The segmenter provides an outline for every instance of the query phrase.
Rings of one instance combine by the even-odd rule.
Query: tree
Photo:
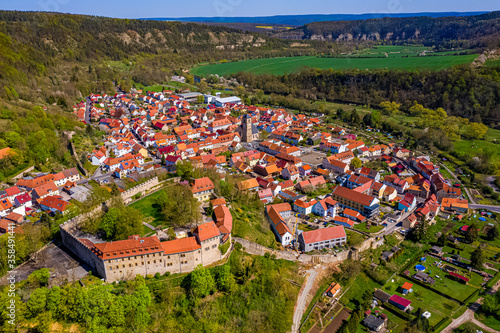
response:
[[[27,309],[32,317],[36,317],[39,314],[45,311],[46,304],[47,300],[48,289],[45,287],[41,287],[43,288],[38,288],[34,290],[26,304],[27,305]]]
[[[356,332],[359,325],[360,319],[359,315],[357,311],[355,311],[351,316],[347,324],[347,328],[349,332]],[[370,294],[370,302],[372,298],[372,297]]]
[[[499,234],[499,232],[497,227],[496,225],[488,229],[487,235],[488,239],[492,241],[498,238]]]
[[[115,207],[111,207],[105,215],[103,216],[98,228],[106,233],[106,238],[113,240],[120,240],[127,239],[131,235],[141,234],[143,230],[143,226],[142,223],[143,217],[141,213],[135,209],[129,206],[123,206],[123,204],[119,204]]]
[[[466,138],[473,139],[484,139],[485,136],[488,130],[487,126],[481,123],[472,122],[465,126],[465,130],[463,134]]]
[[[466,241],[470,244],[477,240],[479,236],[478,229],[477,231],[477,227],[475,224],[471,224],[473,225],[470,225],[466,233],[465,237]]]
[[[194,171],[194,167],[192,165],[189,161],[184,161],[180,163],[179,162],[176,166],[176,169],[177,175],[183,179],[184,180],[189,180],[192,176]]]
[[[471,254],[471,263],[472,267],[478,270],[482,270],[484,261],[484,255],[481,246],[478,246]]]
[[[195,269],[190,275],[190,289],[194,296],[195,297],[204,297],[208,295],[214,291],[215,287],[215,282],[213,277],[209,271],[200,264]]]
[[[111,194],[112,196],[116,196],[120,195],[121,192],[120,191],[117,184],[115,182],[111,182],[111,185],[110,183],[109,187],[111,190]]]
[[[393,115],[398,113],[400,106],[402,105],[395,102],[384,101],[386,102],[381,102],[379,106],[383,110],[384,114],[389,115]]]
[[[441,234],[437,241],[437,245],[442,247],[446,245],[447,238],[445,234]]]
[[[44,268],[35,271],[29,275],[27,280],[31,285],[42,286],[46,286],[48,283],[50,276],[50,272],[48,268]]]
[[[233,274],[231,273],[231,269],[230,265],[225,265],[219,266],[214,269],[214,273],[217,286],[217,289],[221,291],[229,292],[234,288],[235,282]]]
[[[170,225],[175,226],[184,226],[195,221],[199,221],[200,215],[199,207],[200,203],[194,198],[189,187],[184,185],[174,185],[166,188],[163,193],[158,197],[157,202],[161,209],[166,221],[169,221]]]
[[[411,234],[411,238],[417,242],[420,242],[426,239],[427,235],[428,228],[428,224],[427,219],[423,218],[418,221],[416,227],[412,230]]]
[[[336,114],[338,119],[343,120],[344,114],[344,109],[342,108],[338,108]]]
[[[161,165],[164,166],[165,166],[166,162],[166,159],[164,154],[162,154],[161,157]]]
[[[355,125],[359,125],[361,121],[361,119],[359,113],[354,109],[351,114],[350,122]]]
[[[269,133],[265,130],[261,131],[259,134],[260,140],[266,141],[268,139],[269,135]]]
[[[352,159],[351,164],[355,169],[361,168],[362,166],[362,161],[357,157],[356,157]]]

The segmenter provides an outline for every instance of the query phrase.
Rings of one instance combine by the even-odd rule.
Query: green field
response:
[[[454,143],[455,150],[466,153],[467,155],[474,156],[478,153],[483,151],[488,148],[495,152],[492,157],[492,161],[500,161],[500,145],[490,142],[482,140],[459,140]]]
[[[262,59],[255,59],[236,62],[231,62],[209,65],[205,65],[194,67],[191,71],[192,74],[203,76],[214,74],[222,75],[223,76],[242,71],[260,74],[274,74],[279,75],[298,71],[306,67],[314,67],[324,69],[344,70],[351,69],[369,70],[378,69],[397,69],[406,70],[425,69],[438,70],[461,64],[471,63],[478,55],[450,55],[418,57],[414,56],[403,57],[399,56],[364,58],[357,56],[333,58],[325,58],[313,56],[289,57]]]
[[[398,276],[395,278],[384,285],[382,289],[390,294],[397,294],[412,302],[411,306],[416,310],[419,306],[425,311],[430,311],[433,315],[430,321],[432,326],[444,317],[451,315],[452,311],[458,308],[459,304],[453,301],[439,295],[402,277]],[[413,284],[413,292],[406,295],[402,295],[400,287],[405,283],[403,282],[409,282]]]
[[[489,60],[485,62],[485,66],[488,67],[493,67],[500,66],[500,59],[496,59],[498,60]]]

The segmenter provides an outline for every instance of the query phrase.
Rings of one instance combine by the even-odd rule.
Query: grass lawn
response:
[[[233,236],[246,239],[268,247],[275,248],[277,243],[273,232],[271,231],[269,223],[266,219],[263,212],[258,211],[254,209],[251,209],[247,206],[243,205],[239,208],[237,204],[233,204],[233,208],[231,211],[233,218]]]
[[[158,191],[150,195],[146,196],[130,205],[131,207],[140,211],[145,217],[150,217],[154,219],[150,224],[156,227],[164,223],[165,221],[162,213],[160,207],[156,203],[156,198],[160,195],[162,191]]]
[[[354,228],[361,231],[369,233],[376,233],[382,230],[384,227],[380,225],[381,226],[376,226],[372,225],[368,230],[366,221],[365,223],[361,223],[357,224],[354,225]]]
[[[145,225],[143,225],[143,231],[141,235],[142,236],[146,236],[150,234],[155,232],[156,231],[150,228]]]
[[[381,288],[380,284],[372,280],[365,272],[362,272],[354,279],[349,280],[349,284],[346,286],[341,286],[347,290],[341,298],[341,302],[351,309],[355,309],[362,299],[363,293],[367,290],[374,292],[376,288]]]
[[[402,57],[393,57],[361,58],[353,57],[325,58],[313,56],[286,57],[248,60],[236,62],[231,62],[208,65],[197,66],[191,69],[191,73],[197,75],[205,76],[211,74],[216,74],[224,76],[242,71],[260,74],[272,74],[281,75],[287,73],[294,72],[306,67],[314,67],[324,69],[344,70],[357,69],[365,70],[382,69],[399,69],[406,70],[425,69],[438,70],[461,64],[471,63],[478,55],[461,55],[457,56],[449,55],[441,56],[411,57],[404,58]]]
[[[500,150],[498,145],[494,143],[488,141],[482,140],[461,140],[454,142],[455,149],[460,152],[462,152],[467,155],[474,156],[478,153],[486,149],[490,149],[495,152],[492,157],[492,160],[496,162],[500,160]],[[497,137],[496,131],[489,131],[487,135],[493,137]]]
[[[485,62],[485,66],[487,67],[491,67],[500,66],[500,59],[496,59],[498,60],[489,60]]]
[[[500,330],[500,320],[493,316],[486,316],[483,314],[475,313],[475,318],[492,329],[497,331]]]
[[[421,286],[414,284],[413,288],[413,292],[406,295],[402,295],[400,287],[406,282],[413,283],[413,282],[399,276],[395,276],[394,279],[385,284],[382,289],[391,294],[396,294],[405,298],[412,302],[411,306],[415,309],[421,308],[425,311],[429,311],[434,314],[431,317],[442,317],[434,323],[431,319],[431,325],[435,324],[444,317],[451,315],[452,311],[458,308],[459,304],[453,301],[439,295]]]

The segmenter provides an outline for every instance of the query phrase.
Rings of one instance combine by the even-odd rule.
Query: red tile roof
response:
[[[42,205],[48,207],[52,209],[55,209],[63,213],[66,209],[67,205],[69,205],[69,202],[60,199],[55,197],[56,196],[47,196],[39,203]]]
[[[165,254],[173,254],[178,253],[189,252],[194,251],[201,248],[197,241],[195,237],[189,237],[187,238],[178,239],[162,242],[161,241],[161,246]]]
[[[136,235],[135,236],[131,236],[126,240],[104,243],[94,244],[93,251],[103,260],[119,258],[140,255],[149,254],[164,251],[157,236],[154,236],[141,238]]]
[[[305,232],[302,233],[302,237],[303,237],[306,244],[314,243],[323,241],[328,240],[342,238],[347,237],[343,226],[335,226],[327,228],[323,229],[319,229]]]
[[[341,186],[337,186],[332,193],[332,195],[337,195],[344,198],[361,204],[365,206],[369,206],[373,201],[375,197],[368,195],[361,193],[355,191]]]
[[[192,193],[197,193],[205,191],[214,189],[214,185],[212,181],[207,177],[202,177],[204,178],[195,179],[194,183],[191,189],[192,191]]]
[[[199,235],[198,236],[200,242],[209,239],[219,236],[221,234],[214,222],[208,222],[198,226],[193,233],[197,235]]]
[[[227,234],[231,233],[233,224],[233,220],[232,216],[228,207],[223,205],[219,205],[214,209],[214,213],[216,217],[217,225],[217,226],[222,234]]]

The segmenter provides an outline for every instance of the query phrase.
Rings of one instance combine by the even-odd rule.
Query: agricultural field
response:
[[[343,70],[359,69],[360,70],[391,69],[412,70],[423,69],[438,70],[461,64],[470,63],[478,56],[474,54],[470,55],[430,55],[419,57],[416,54],[403,56],[403,53],[393,54],[387,57],[377,54],[361,57],[361,55],[335,57],[325,57],[309,56],[256,59],[234,62],[230,62],[199,66],[194,67],[191,71],[192,74],[203,76],[214,74],[225,76],[242,71],[250,72],[258,74],[274,74],[279,75],[298,71],[306,67],[311,67],[324,69]]]

